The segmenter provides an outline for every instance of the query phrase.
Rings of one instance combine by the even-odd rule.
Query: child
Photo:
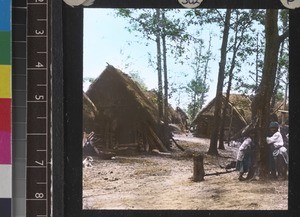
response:
[[[238,150],[237,157],[237,161],[236,168],[239,172],[239,177],[237,178],[241,181],[245,180],[247,179],[243,177],[244,173],[249,172],[250,167],[251,168],[254,158],[254,154],[253,152],[255,145],[254,143],[255,129],[250,129],[246,134],[246,138],[241,145]]]

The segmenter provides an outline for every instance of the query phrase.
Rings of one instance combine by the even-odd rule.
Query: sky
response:
[[[142,78],[148,89],[157,88],[157,73],[154,67],[149,64],[149,53],[154,61],[156,57],[156,44],[142,38],[140,33],[135,32],[129,33],[125,27],[129,25],[126,19],[114,16],[115,12],[111,9],[84,9],[84,41],[83,78],[87,77],[94,78],[98,77],[105,68],[108,63],[121,70],[125,73],[129,73],[133,72],[138,74]],[[192,69],[188,61],[182,65],[177,63],[173,58],[168,58],[168,72],[169,82],[178,85],[186,85],[192,78]],[[210,71],[208,83],[209,87],[209,92],[207,93],[206,104],[215,97],[218,71],[220,47],[221,47],[221,39],[215,36],[212,43],[212,48],[215,60],[211,60],[209,64]],[[169,101],[173,107],[179,106],[186,109],[190,100],[188,96],[181,93],[173,95]],[[201,33],[207,47],[210,32],[218,35],[222,31],[217,27],[204,29]],[[86,81],[82,86],[85,92],[89,85]],[[191,53],[191,59],[193,58]]]
[[[125,26],[129,24],[123,19],[113,17],[113,11],[108,9],[85,9],[84,16],[84,77],[98,77],[103,70],[104,70],[108,63],[113,66],[120,69],[125,73],[129,73],[133,70],[139,73],[141,77],[145,79],[145,82],[150,89],[156,87],[157,80],[155,71],[151,68],[147,67],[148,63],[148,52],[154,53],[153,47],[148,47],[143,44],[136,43],[141,39],[135,37],[126,30]],[[133,64],[130,68],[125,67],[126,64]]]

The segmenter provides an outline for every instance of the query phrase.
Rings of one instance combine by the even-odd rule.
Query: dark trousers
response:
[[[273,150],[271,147],[269,151],[269,157],[268,155],[269,161],[269,171],[271,175],[272,176],[276,176],[276,157],[273,156]]]

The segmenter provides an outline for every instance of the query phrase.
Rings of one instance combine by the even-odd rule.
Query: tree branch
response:
[[[286,30],[283,34],[279,36],[279,43],[282,43],[288,36],[289,38],[289,30],[290,29]]]

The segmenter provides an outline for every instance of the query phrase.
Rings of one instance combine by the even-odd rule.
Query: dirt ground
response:
[[[209,145],[209,140],[196,138],[184,135],[177,135],[175,138],[180,145],[185,148],[184,153],[174,146],[170,155],[162,155],[155,153],[144,154],[133,152],[118,156],[111,160],[94,159],[92,168],[83,168],[83,209],[116,209],[133,210],[137,209],[150,210],[286,210],[288,207],[288,181],[271,180],[239,181],[238,176],[237,171],[216,176],[205,176],[204,181],[198,182],[192,182],[193,170],[193,154],[198,153],[204,153],[204,168],[206,174],[226,171],[219,166],[224,166],[235,159],[236,147],[226,147],[226,150],[219,150],[220,157],[206,155]]]

